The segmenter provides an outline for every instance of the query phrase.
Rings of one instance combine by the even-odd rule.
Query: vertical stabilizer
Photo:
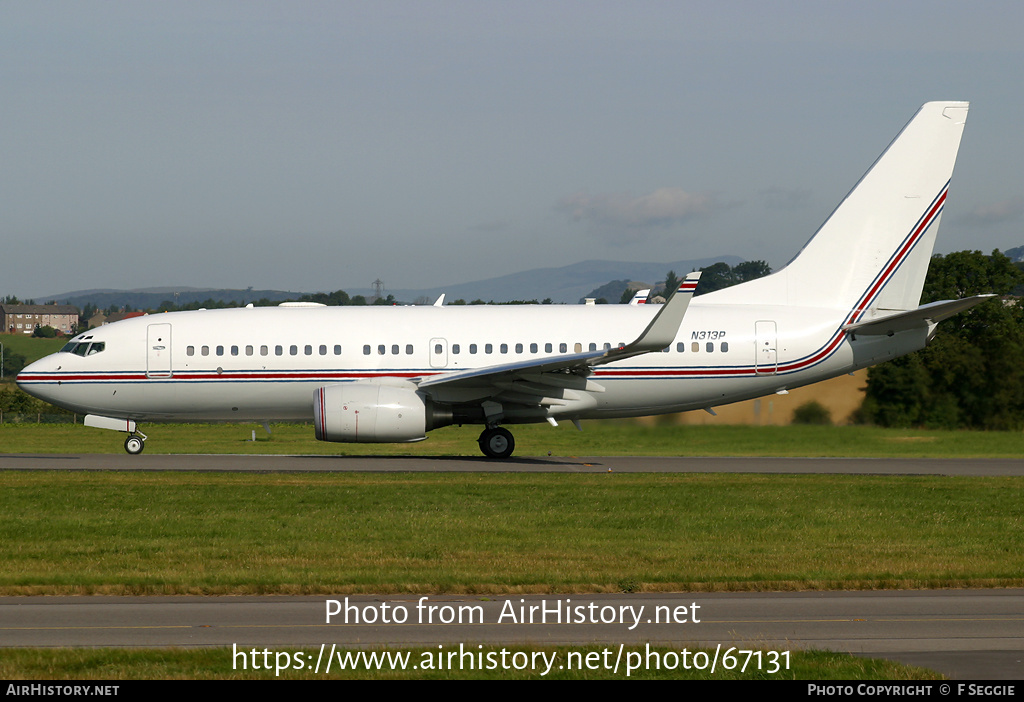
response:
[[[854,310],[858,319],[874,311],[914,309],[918,305],[968,110],[967,102],[933,102],[925,103],[787,267],[770,276],[708,295],[707,303],[754,301],[759,303],[809,305]]]

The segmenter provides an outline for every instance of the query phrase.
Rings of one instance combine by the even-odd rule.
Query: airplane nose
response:
[[[47,357],[26,366],[17,374],[15,381],[20,389],[31,396],[47,401],[51,401],[51,396],[49,385],[46,381],[45,372],[52,369],[52,364]]]

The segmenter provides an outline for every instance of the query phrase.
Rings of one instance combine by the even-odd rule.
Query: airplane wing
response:
[[[545,391],[557,388],[603,392],[604,388],[586,378],[593,367],[664,349],[674,340],[699,280],[700,272],[693,272],[685,278],[676,292],[655,316],[639,337],[630,343],[620,347],[510,363],[429,376],[414,380],[420,389],[443,387],[492,387],[497,395],[511,390],[511,384],[515,383],[517,391],[528,390],[529,404],[540,404]],[[517,401],[526,401],[522,395]]]
[[[843,330],[860,335],[889,335],[902,331],[938,323],[993,297],[992,293],[955,300],[940,301],[927,304],[914,309],[897,313],[880,319],[876,319],[844,326]]]

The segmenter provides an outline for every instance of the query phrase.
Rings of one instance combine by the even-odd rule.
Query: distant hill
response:
[[[175,302],[180,305],[196,302],[200,303],[209,299],[227,302],[248,303],[264,298],[274,301],[281,301],[298,298],[302,293],[273,290],[204,289],[183,287],[179,288],[166,287],[132,290],[128,291],[103,289],[70,292],[57,295],[40,297],[36,300],[55,300],[61,304],[71,304],[81,308],[90,303],[101,309],[105,309],[111,306],[123,307],[129,305],[134,309],[156,309],[165,301]]]
[[[1020,246],[1018,247],[1012,248],[1002,252],[1014,262],[1024,262],[1024,246]]]
[[[446,302],[461,298],[469,301],[476,299],[500,302],[512,300],[542,300],[549,297],[555,302],[575,304],[591,291],[611,281],[619,279],[660,281],[664,279],[667,272],[672,269],[680,276],[693,270],[709,266],[717,262],[724,262],[732,266],[745,260],[736,256],[721,256],[717,257],[670,262],[622,262],[602,260],[591,260],[557,268],[541,268],[488,279],[416,290],[387,288],[387,292],[404,301],[413,301],[420,297],[435,299],[442,293],[446,293]],[[373,290],[365,288],[344,289],[350,294],[372,295]]]
[[[586,261],[558,268],[540,268],[493,278],[421,289],[398,289],[387,287],[385,292],[400,301],[410,303],[424,297],[432,301],[444,292],[448,302],[460,298],[470,301],[476,299],[499,302],[550,298],[557,303],[576,303],[589,292],[613,280],[662,280],[670,269],[680,275],[721,261],[733,266],[744,260],[736,256],[717,257],[668,262],[621,262],[601,260]],[[161,287],[124,291],[100,289],[69,292],[57,295],[37,296],[36,301],[55,300],[59,303],[76,305],[80,308],[89,302],[100,308],[129,305],[136,309],[157,309],[165,300],[185,304],[213,299],[228,302],[248,303],[265,298],[272,301],[298,299],[304,292],[269,290],[206,289],[189,287]],[[340,283],[336,289],[343,289],[350,295],[372,296],[375,292],[369,288],[353,288]]]

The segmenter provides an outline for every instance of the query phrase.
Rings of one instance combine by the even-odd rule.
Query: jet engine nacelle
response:
[[[423,440],[427,430],[451,423],[450,419],[431,402],[418,393],[415,385],[406,381],[390,380],[382,382],[353,382],[321,387],[314,392],[315,433],[318,440],[336,442],[411,442]]]

